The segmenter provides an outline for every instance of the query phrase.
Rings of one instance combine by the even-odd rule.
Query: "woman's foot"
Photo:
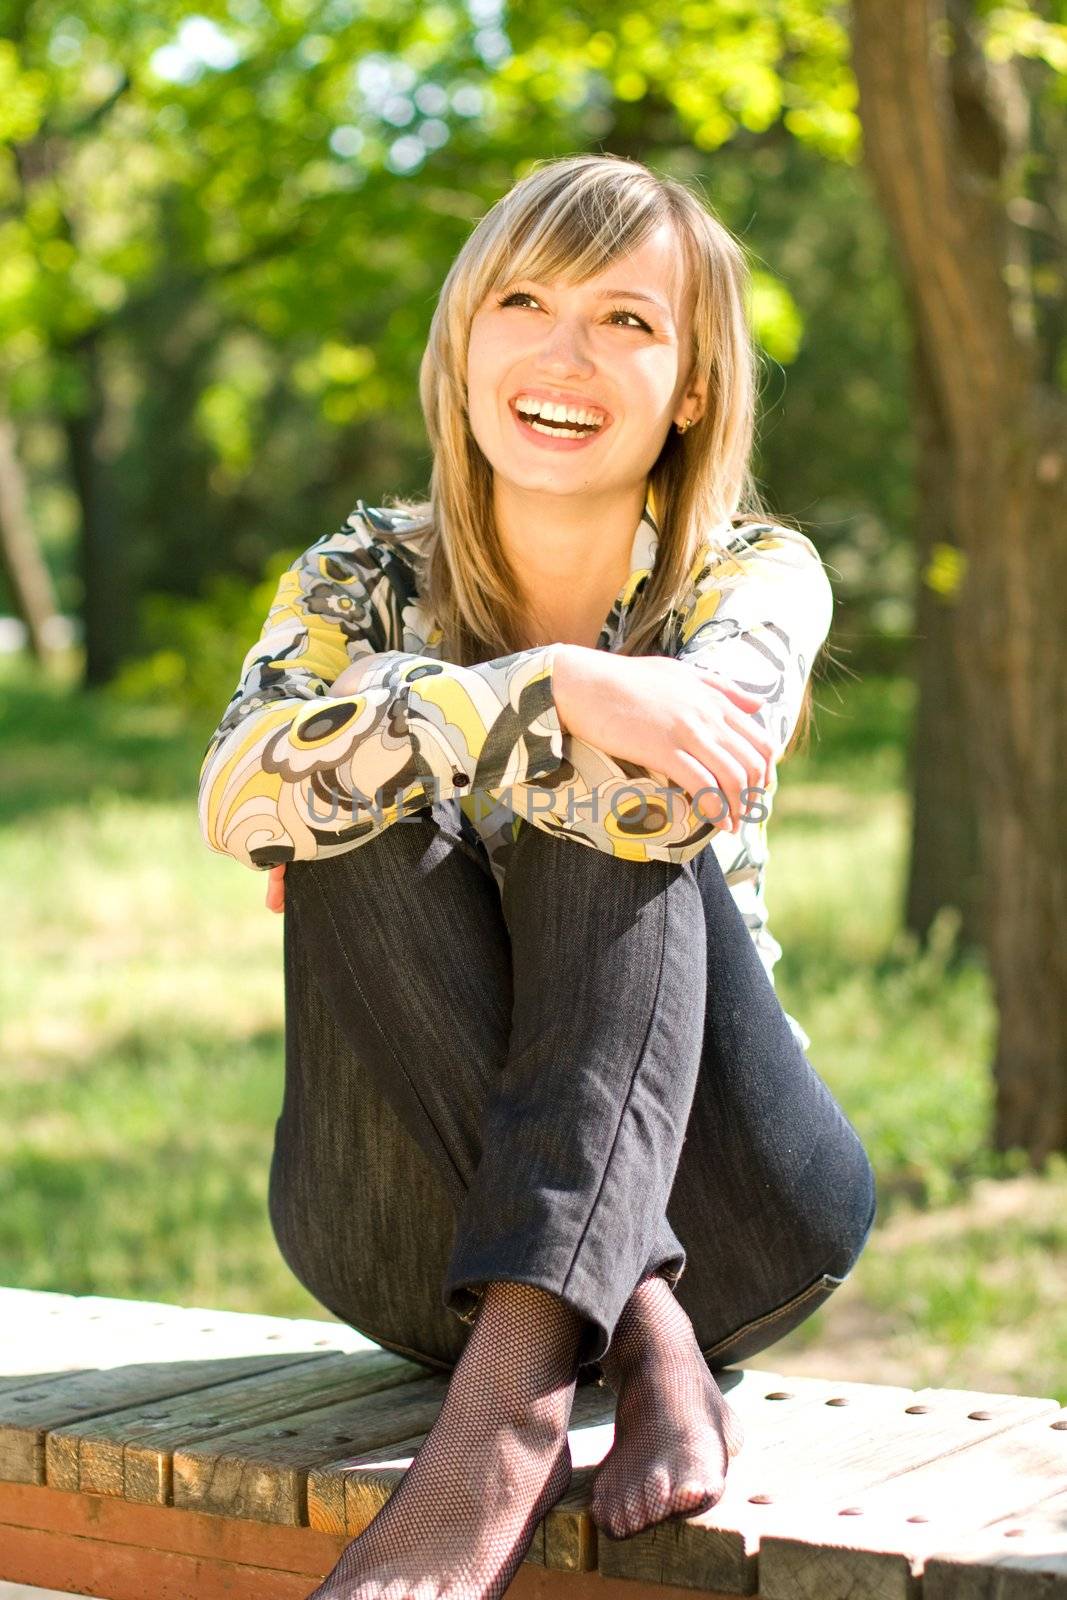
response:
[[[442,1409],[396,1490],[365,1530],[345,1548],[337,1564],[307,1600],[495,1600],[508,1586],[531,1545],[538,1524],[569,1486],[573,1467],[566,1433],[574,1397],[582,1319],[551,1293],[522,1283],[492,1282],[485,1287],[470,1336],[452,1374]]]
[[[699,1349],[691,1323],[665,1278],[654,1276],[641,1280],[621,1313],[610,1346],[600,1364],[617,1398],[614,1444],[593,1479],[591,1514],[598,1527],[612,1538],[625,1539],[663,1521],[693,1516],[715,1504],[724,1491],[728,1460],[740,1450],[744,1439],[742,1425],[723,1397]]]

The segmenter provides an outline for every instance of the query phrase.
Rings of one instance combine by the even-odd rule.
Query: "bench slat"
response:
[[[876,1592],[881,1600],[906,1600],[929,1552],[947,1541],[978,1537],[985,1525],[1012,1510],[1030,1506],[1045,1490],[1067,1488],[1067,1434],[1051,1425],[1067,1417],[1054,1400],[1007,1403],[1017,1397],[984,1397],[979,1410],[989,1416],[970,1419],[972,1427],[990,1431],[914,1469],[892,1477],[862,1492],[837,1492],[821,1505],[798,1498],[792,1511],[795,1528],[765,1531],[760,1550],[760,1583],[767,1600],[833,1600],[863,1592]],[[812,1548],[820,1548],[818,1590],[812,1588]],[[1004,1426],[1012,1409],[1017,1413],[1014,1425]],[[929,1517],[929,1522],[910,1521],[915,1516]]]
[[[51,1487],[110,1495],[144,1503],[167,1504],[170,1499],[174,1451],[253,1425],[275,1429],[307,1416],[318,1407],[417,1380],[421,1371],[413,1364],[381,1349],[357,1354],[329,1353],[293,1357],[285,1367],[165,1399],[52,1430],[46,1442],[46,1480]]]
[[[379,1352],[379,1347],[343,1324],[214,1312],[196,1308],[163,1307],[92,1297],[42,1296],[47,1305],[37,1309],[26,1291],[7,1291],[0,1295],[0,1312],[10,1320],[0,1323],[0,1481],[45,1483],[45,1435],[92,1416],[203,1389],[305,1360],[320,1351]],[[65,1358],[68,1371],[54,1370]]]
[[[286,1428],[273,1423],[229,1432],[175,1450],[173,1462],[174,1503],[185,1508],[288,1524],[306,1521],[308,1472],[313,1468],[335,1458],[340,1447],[349,1455],[427,1432],[440,1410],[447,1388],[446,1376],[425,1376],[386,1392],[320,1408],[309,1414],[290,1418]]]
[[[1067,1489],[1016,1515],[1001,1518],[983,1528],[982,1532],[954,1549],[938,1550],[927,1558],[924,1570],[923,1600],[1032,1600],[1047,1600],[1054,1594],[1067,1593]]]

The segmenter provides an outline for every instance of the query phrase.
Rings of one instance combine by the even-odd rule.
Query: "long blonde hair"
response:
[[[491,468],[469,429],[466,386],[468,339],[473,316],[491,291],[519,277],[578,284],[639,247],[665,219],[674,225],[694,299],[691,322],[694,369],[708,379],[708,400],[704,414],[683,436],[672,426],[647,481],[659,531],[654,571],[635,610],[622,653],[640,655],[654,649],[668,618],[682,607],[694,561],[707,546],[729,564],[733,559],[712,531],[781,519],[767,513],[750,470],[759,372],[758,357],[749,329],[750,270],[743,246],[688,187],[631,159],[601,154],[581,154],[540,161],[483,215],[453,263],[441,289],[420,368],[420,397],[433,457],[429,499],[389,501],[414,522],[405,532],[421,562],[421,593],[441,629],[443,656],[464,666],[521,649],[523,622],[518,583],[496,531]],[[789,751],[810,723],[810,681]]]

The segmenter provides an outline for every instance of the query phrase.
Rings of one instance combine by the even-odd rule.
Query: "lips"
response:
[[[563,452],[588,449],[601,439],[611,426],[611,419],[607,417],[599,428],[590,428],[579,434],[567,434],[561,424],[556,431],[540,431],[524,419],[513,402],[509,402],[509,408],[515,424],[524,438],[533,446],[549,451]]]

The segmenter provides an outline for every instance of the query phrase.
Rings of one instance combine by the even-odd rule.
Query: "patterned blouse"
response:
[[[769,931],[764,894],[768,823],[778,778],[742,812],[740,832],[729,834],[693,810],[689,797],[660,774],[614,757],[562,730],[553,699],[554,642],[466,667],[441,659],[441,629],[420,601],[410,519],[396,510],[359,502],[337,533],[323,535],[283,572],[258,640],[245,655],[237,686],[206,748],[199,775],[199,825],[209,847],[259,871],[290,860],[324,858],[364,844],[391,823],[434,802],[481,854],[501,889],[520,821],[625,859],[685,862],[705,848],[713,849],[771,980],[782,949]],[[785,747],[796,725],[814,656],[830,630],[834,594],[817,550],[805,535],[775,523],[714,530],[743,568],[734,572],[707,543],[692,566],[686,597],[662,629],[659,651],[768,696],[754,717]],[[650,494],[632,540],[629,574],[606,619],[595,648],[616,652],[628,636],[634,609],[653,567],[659,531]],[[329,687],[350,662],[374,656],[356,690],[335,698]],[[789,1022],[806,1051],[811,1040],[791,1016]],[[713,817],[720,808],[714,794],[704,799]]]

